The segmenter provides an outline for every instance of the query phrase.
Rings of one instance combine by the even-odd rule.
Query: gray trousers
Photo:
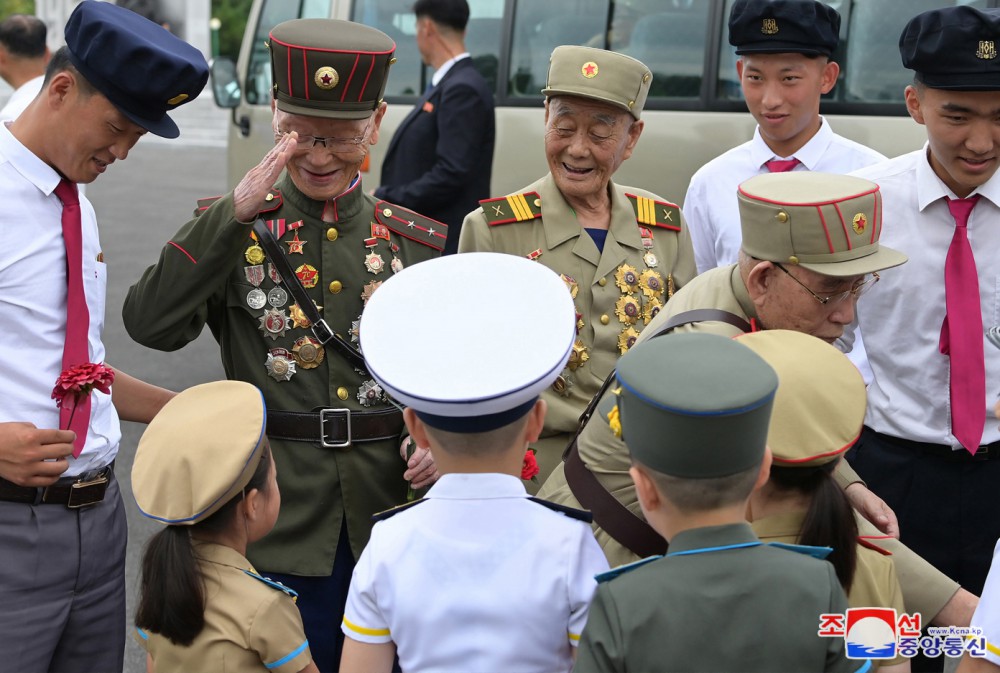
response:
[[[0,501],[0,673],[112,673],[122,671],[125,633],[125,555],[127,527],[124,507],[117,483],[112,475],[104,500],[94,506],[73,510],[57,504],[32,505]]]

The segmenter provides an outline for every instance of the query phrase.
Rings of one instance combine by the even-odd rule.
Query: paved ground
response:
[[[109,362],[135,376],[175,390],[222,377],[217,347],[208,330],[195,342],[174,353],[152,351],[133,342],[122,327],[121,309],[128,287],[136,281],[145,268],[155,262],[163,245],[191,215],[197,198],[222,193],[225,188],[225,149],[140,142],[126,161],[112,165],[108,172],[87,188],[87,193],[98,214],[104,254],[109,267],[109,282],[105,334]],[[128,513],[129,535],[127,570],[129,624],[134,612],[141,554],[144,543],[159,527],[138,514],[132,499],[129,477],[135,448],[144,426],[123,422],[123,439],[116,467]],[[127,639],[125,672],[142,673],[145,669],[143,653],[133,641],[130,632]]]

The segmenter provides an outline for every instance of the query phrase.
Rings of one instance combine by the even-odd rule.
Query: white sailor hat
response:
[[[413,408],[427,425],[452,432],[484,432],[507,425],[528,412],[542,391],[552,383],[566,365],[576,336],[574,304],[563,280],[549,268],[521,257],[495,253],[470,253],[443,257],[410,266],[383,283],[370,299],[360,322],[360,341],[368,370],[385,391],[402,403]]]

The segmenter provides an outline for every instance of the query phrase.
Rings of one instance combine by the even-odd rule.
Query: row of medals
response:
[[[245,278],[255,287],[246,295],[246,304],[255,311],[270,306],[259,318],[259,328],[263,335],[274,340],[284,336],[289,327],[308,329],[312,324],[298,304],[291,304],[288,316],[283,308],[289,299],[288,293],[281,285],[281,276],[270,262],[267,266],[267,275],[276,285],[265,293],[259,286],[265,277],[264,262],[267,256],[255,239],[245,252],[245,258],[249,265],[244,268]],[[325,360],[325,350],[322,344],[312,336],[303,336],[296,340],[291,350],[283,348],[270,348],[265,364],[268,375],[280,382],[290,380],[297,372],[297,368],[314,369]],[[357,394],[358,402],[367,407],[385,401],[384,391],[375,380],[370,379],[362,383]],[[308,264],[301,264],[294,272],[306,289],[315,287],[318,282],[318,269]],[[371,244],[365,259],[365,267],[371,273],[377,275],[385,270],[384,261]],[[382,282],[373,280],[365,285],[361,296],[365,306]],[[300,241],[296,231],[294,241],[286,241],[290,246],[290,253],[301,253],[306,241]],[[360,315],[352,324],[350,334],[352,342],[360,347],[359,338]],[[403,269],[402,261],[394,256],[390,266],[394,274]],[[399,249],[393,244],[393,254]],[[316,305],[318,311],[322,306]]]
[[[643,237],[643,244],[647,248],[642,260],[647,268],[641,271],[629,264],[623,264],[615,271],[615,283],[623,295],[616,301],[615,314],[623,327],[617,341],[620,354],[626,353],[636,342],[643,326],[648,325],[659,312],[665,300],[673,294],[673,278],[668,274],[666,281],[656,269],[659,260],[650,249],[652,245],[652,237]],[[563,396],[569,396],[572,385],[572,374],[590,359],[588,346],[578,337],[573,346],[565,372],[553,384],[554,391]],[[561,276],[575,302],[579,292],[579,285],[572,277],[562,274]],[[577,308],[577,335],[584,327],[583,315]]]

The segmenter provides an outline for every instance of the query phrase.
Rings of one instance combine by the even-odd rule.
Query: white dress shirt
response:
[[[45,75],[41,75],[24,83],[13,92],[4,106],[0,111],[0,121],[15,120],[27,106],[31,103],[41,90]]]
[[[452,67],[455,63],[464,58],[471,57],[469,52],[464,52],[443,63],[442,66],[436,70],[431,79],[431,85],[436,86]]]
[[[959,447],[951,431],[949,358],[938,351],[941,329],[946,312],[944,272],[945,260],[956,226],[944,197],[957,198],[931,169],[925,148],[853,173],[880,184],[883,200],[883,228],[879,241],[910,256],[906,264],[880,272],[881,281],[858,301],[859,322],[865,338],[875,379],[869,387],[866,425],[879,432],[905,439]],[[1000,323],[1000,210],[1000,175],[996,174],[973,192],[982,196],[968,220],[968,235],[977,267],[984,330]],[[987,444],[1000,439],[1000,429],[992,409],[1000,388],[1000,350],[986,341],[984,347],[986,371],[986,422],[982,443]]]
[[[431,489],[423,502],[375,524],[370,541],[354,570],[342,629],[349,638],[366,643],[395,642],[402,671],[466,673],[470,671],[569,672],[572,666],[572,649],[578,642],[596,586],[594,575],[607,569],[607,562],[588,525],[529,500],[520,479],[504,474],[445,474]]]
[[[4,400],[0,407],[0,422],[27,421],[40,428],[59,428],[59,410],[50,395],[61,371],[66,322],[66,257],[61,224],[62,204],[53,192],[60,180],[58,173],[15,139],[4,123],[0,123],[0,193],[4,194],[5,206],[0,213],[0,326],[3,332],[3,347],[0,351],[0,374]],[[107,274],[106,264],[97,260],[101,250],[94,207],[81,194],[80,205],[83,233],[83,263],[84,289],[90,316],[88,340],[91,363],[104,363],[105,351],[101,338],[104,322]],[[79,458],[71,460],[65,476],[74,476],[107,465],[115,458],[121,434],[119,420],[109,396],[93,390],[90,425],[86,444]]]

